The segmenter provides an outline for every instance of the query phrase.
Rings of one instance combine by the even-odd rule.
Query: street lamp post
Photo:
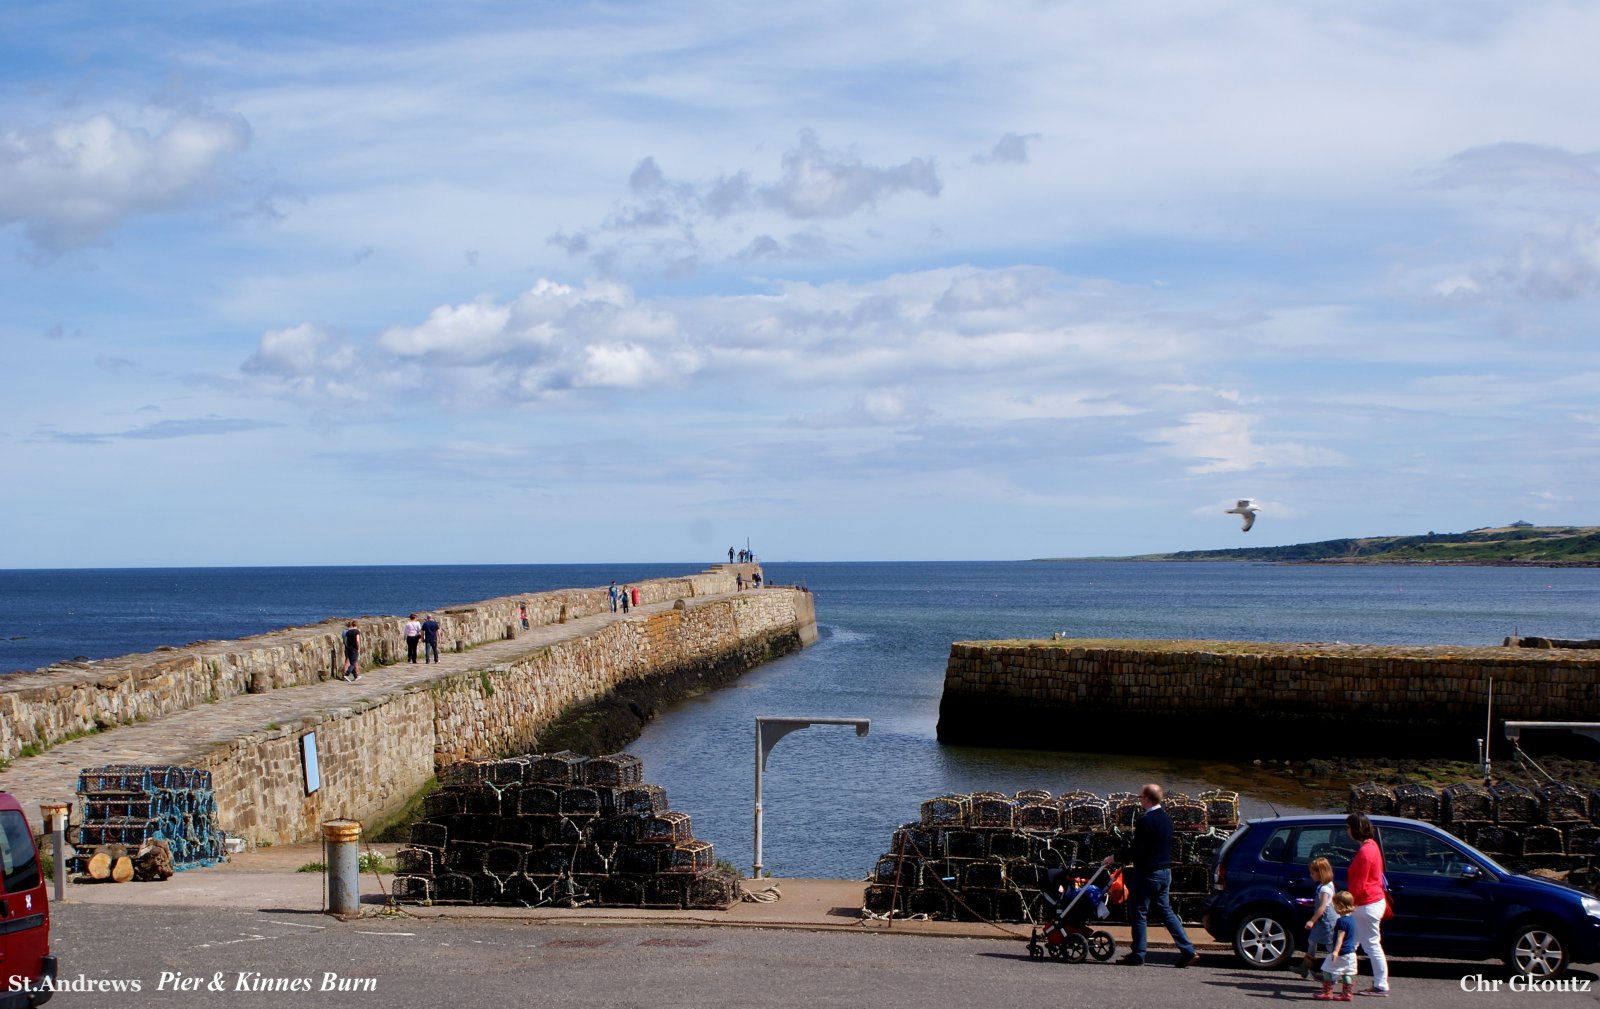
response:
[[[789,733],[814,725],[854,725],[858,737],[868,735],[871,720],[862,718],[757,716],[755,738],[754,833],[754,853],[753,878],[759,879],[762,875],[762,834],[763,824],[762,783],[764,768],[768,755],[779,740]]]

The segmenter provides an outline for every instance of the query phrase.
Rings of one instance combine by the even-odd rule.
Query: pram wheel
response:
[[[1076,933],[1070,933],[1065,936],[1062,946],[1062,955],[1065,962],[1075,964],[1084,962],[1088,952],[1088,945],[1083,936]]]
[[[1117,949],[1115,938],[1105,931],[1095,931],[1088,938],[1087,946],[1089,954],[1096,960],[1102,962],[1110,960],[1115,956]]]
[[[1045,954],[1043,947],[1036,943],[1028,943],[1027,950],[1030,958],[1036,961],[1043,961]]]

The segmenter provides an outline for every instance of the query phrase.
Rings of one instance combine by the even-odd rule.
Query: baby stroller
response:
[[[1092,923],[1107,917],[1110,903],[1120,903],[1127,898],[1121,880],[1121,869],[1111,871],[1105,886],[1098,885],[1102,875],[1108,871],[1107,866],[1097,866],[1089,877],[1084,878],[1065,867],[1048,869],[1041,893],[1048,918],[1043,925],[1032,930],[1026,947],[1033,960],[1043,960],[1046,955],[1070,963],[1082,963],[1088,955],[1099,961],[1108,961],[1117,954],[1116,940],[1106,931],[1094,929]],[[1076,870],[1080,874],[1088,866],[1078,866]]]

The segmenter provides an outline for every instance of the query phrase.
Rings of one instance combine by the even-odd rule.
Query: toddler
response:
[[[1309,931],[1304,962],[1294,970],[1302,977],[1310,977],[1318,968],[1318,951],[1332,948],[1334,924],[1336,919],[1333,903],[1334,891],[1332,866],[1327,858],[1319,857],[1311,860],[1308,866],[1309,875],[1317,885],[1317,895],[1315,909],[1306,926]]]
[[[1357,968],[1353,912],[1355,908],[1354,897],[1347,891],[1340,891],[1334,895],[1333,905],[1338,916],[1335,921],[1332,949],[1322,963],[1323,990],[1312,997],[1318,1000],[1352,1001],[1352,987]],[[1333,994],[1333,984],[1336,980],[1342,984],[1338,995]]]

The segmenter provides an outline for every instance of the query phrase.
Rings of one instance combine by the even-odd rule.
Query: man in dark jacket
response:
[[[1198,960],[1198,954],[1170,904],[1173,826],[1170,816],[1162,807],[1163,789],[1153,783],[1144,785],[1139,796],[1143,810],[1135,822],[1131,847],[1121,854],[1125,865],[1124,876],[1129,888],[1129,904],[1132,939],[1130,953],[1118,961],[1125,965],[1141,965],[1145,963],[1148,915],[1152,902],[1179,948],[1180,956],[1175,966],[1184,968]],[[1103,862],[1108,865],[1114,860],[1109,855]]]

